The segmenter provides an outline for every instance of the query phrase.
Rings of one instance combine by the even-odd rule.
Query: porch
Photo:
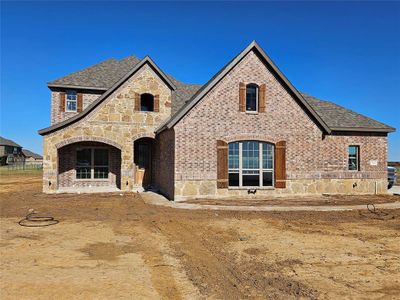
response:
[[[134,141],[128,146],[123,149],[114,144],[97,141],[80,141],[71,143],[63,146],[57,149],[57,188],[55,192],[60,193],[98,193],[126,191],[142,191],[152,189],[154,184],[155,172],[155,140],[148,137],[143,137]],[[122,155],[127,152],[132,155]]]

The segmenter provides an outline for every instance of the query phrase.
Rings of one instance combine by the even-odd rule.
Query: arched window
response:
[[[274,178],[274,146],[270,143],[255,141],[239,141],[235,142],[229,143],[228,160],[229,186],[246,187],[252,187],[273,186]]]
[[[256,112],[257,111],[258,103],[258,86],[255,84],[251,83],[246,85],[246,111],[252,111]]]
[[[140,111],[154,111],[154,97],[153,95],[148,93],[143,93],[145,94],[141,94],[140,101]]]

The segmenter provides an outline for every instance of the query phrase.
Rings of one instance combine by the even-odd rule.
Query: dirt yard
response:
[[[244,299],[400,299],[400,210],[387,210],[386,214],[376,215],[367,211],[331,212],[246,212],[183,210],[145,204],[138,194],[58,195],[42,195],[40,176],[2,176],[0,180],[1,214],[1,255],[0,299]],[[22,227],[17,224],[32,208],[40,214],[53,216],[61,222],[55,225],[41,228]],[[379,199],[361,197],[355,202],[374,201]]]

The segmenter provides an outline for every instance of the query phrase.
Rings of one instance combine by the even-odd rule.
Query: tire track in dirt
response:
[[[199,289],[204,296],[221,299],[267,298],[278,299],[283,299],[305,297],[309,299],[316,299],[315,292],[310,288],[299,282],[278,273],[268,273],[268,266],[259,262],[240,260],[240,262],[230,253],[223,251],[230,241],[238,241],[239,235],[234,231],[230,230],[228,234],[214,229],[210,226],[203,226],[206,224],[200,224],[193,226],[183,221],[174,220],[174,222],[161,222],[159,226],[164,235],[168,237],[176,252],[185,261],[184,265],[188,276]]]
[[[199,298],[199,292],[187,279],[179,260],[171,248],[165,236],[163,236],[162,232],[154,218],[160,216],[149,210],[139,196],[134,202],[136,212],[135,214],[136,222],[127,222],[122,225],[118,224],[114,224],[114,231],[125,235],[129,232],[138,242],[138,246],[147,266],[150,270],[152,283],[161,299],[190,299]]]

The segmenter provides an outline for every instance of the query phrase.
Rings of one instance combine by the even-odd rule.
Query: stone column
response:
[[[121,151],[121,190],[124,191],[131,191],[133,186],[133,143],[131,142],[123,145]]]
[[[56,147],[45,137],[43,145],[43,154],[44,152],[43,161],[43,193],[55,193],[58,189],[58,152]]]

